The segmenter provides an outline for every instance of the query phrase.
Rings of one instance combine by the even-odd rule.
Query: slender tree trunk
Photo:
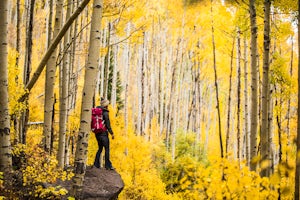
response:
[[[111,48],[110,44],[111,28],[111,24],[109,21],[108,25],[107,40],[106,45],[107,43],[107,53],[105,57],[104,66],[104,81],[103,96],[106,100],[108,97],[108,80],[109,74],[110,58]]]
[[[177,129],[181,115],[177,113],[181,113],[184,111],[180,111],[180,107],[178,106],[179,102],[179,88],[182,84],[183,76],[184,78],[183,65],[183,58],[184,54],[183,50],[184,46],[183,38],[184,38],[183,32],[182,30],[181,37],[179,40],[180,41],[180,45],[178,45],[178,53],[180,56],[180,58],[178,58],[178,62],[176,62],[174,66],[176,69],[174,76],[175,76],[174,83],[174,84],[171,89],[173,89],[173,93],[170,94],[170,96],[174,101],[172,105],[171,104],[172,108],[173,106],[171,114],[172,118],[172,127],[171,131],[172,137],[172,160],[175,161],[176,151],[176,143]],[[183,28],[184,20],[185,18],[183,17],[182,26]]]
[[[82,101],[80,122],[80,126],[77,145],[75,159],[74,163],[75,167],[73,181],[72,191],[71,193],[76,199],[80,199],[83,186],[84,176],[85,176],[87,155],[88,141],[90,129],[91,114],[91,110],[94,93],[95,90],[99,59],[99,55],[101,40],[101,30],[100,32],[102,18],[103,0],[94,0],[91,21],[90,38],[87,63],[85,67],[85,73],[84,84],[82,94]]]
[[[143,56],[142,61],[142,109],[141,134],[146,137],[147,135],[146,136],[148,121],[148,92],[149,94],[148,87],[148,67],[149,69],[148,60],[148,49],[147,51],[148,45],[148,32],[144,32],[143,52],[142,55]]]
[[[12,166],[11,144],[10,141],[10,124],[8,102],[8,58],[7,60],[8,52],[7,40],[8,30],[7,26],[8,22],[8,0],[2,0],[0,3],[0,36],[1,34],[0,41],[1,46],[0,51],[0,94],[1,98],[0,105],[0,171],[4,172],[11,170]],[[5,176],[8,173],[4,173]]]
[[[172,116],[174,100],[175,100],[173,96],[174,93],[176,88],[177,71],[178,69],[177,65],[179,58],[179,52],[180,44],[181,40],[179,38],[178,40],[175,60],[172,64],[172,74],[170,90],[169,97],[169,101],[167,111],[166,119],[165,123],[168,124],[164,127],[168,128],[166,130],[166,138],[167,150],[168,148],[170,137],[170,135],[172,131]]]
[[[24,65],[23,77],[23,81],[25,85],[28,83],[30,77],[31,69],[31,60],[32,54],[31,56],[32,50],[32,40],[33,20],[34,10],[35,0],[31,0],[33,1],[28,1],[27,22],[26,20],[26,47]],[[26,98],[25,101],[26,108],[24,112],[22,112],[20,120],[20,127],[19,132],[20,136],[20,142],[24,144],[26,144],[26,140],[27,124],[29,116],[28,102],[28,98]]]
[[[299,154],[300,150],[300,77],[300,54],[300,15],[298,15],[298,38],[298,100],[297,117],[298,115],[297,124],[297,144],[296,161],[295,180],[295,188],[294,199],[297,200],[300,198],[300,158]],[[300,13],[300,0],[298,0],[298,13]]]
[[[140,109],[140,128],[138,131],[140,136],[141,135],[145,135],[145,124],[146,106],[146,86],[147,82],[146,71],[147,64],[146,63],[146,50],[147,46],[146,39],[146,34],[144,31],[143,36],[143,43],[140,55],[141,56],[140,71],[140,80],[141,84],[140,93],[140,103],[139,101]]]
[[[119,46],[115,45],[112,47],[113,51],[113,61],[114,59],[113,68],[113,74],[112,81],[111,98],[111,105],[114,107],[116,107],[117,101],[117,82],[118,66],[117,61],[118,57],[117,59],[118,51],[118,47]]]
[[[287,135],[287,136],[286,148],[287,150],[290,145],[290,126],[291,110],[291,101],[289,97],[288,102],[287,119],[286,131]],[[290,69],[289,73],[292,78],[293,75],[293,70],[294,54],[294,45],[293,36],[291,39],[292,43],[291,52]],[[286,149],[286,162],[288,162],[288,152]]]
[[[70,28],[66,33],[64,37],[63,54],[64,52],[63,59],[62,68],[60,76],[60,82],[61,84],[59,88],[60,88],[60,99],[59,104],[60,108],[59,117],[59,145],[57,158],[59,166],[59,167],[63,168],[65,161],[64,162],[65,154],[64,156],[65,151],[66,133],[67,126],[66,128],[67,123],[68,109],[68,94],[69,78],[68,80],[69,75],[70,61],[69,56],[70,58],[70,53],[68,49],[70,44]],[[68,0],[67,5],[66,22],[69,17],[70,17],[71,13],[71,0]]]
[[[46,30],[47,34],[47,41],[46,48],[48,49],[51,43],[52,33],[52,26],[53,10],[53,0],[48,0],[49,8],[49,14],[47,20],[47,30],[46,28],[47,32]]]
[[[206,152],[208,149],[209,136],[209,132],[211,125],[212,122],[214,118],[213,113],[206,113],[206,117],[204,121],[205,125],[206,124],[205,128],[206,126],[205,135],[205,141],[204,148]],[[214,102],[213,99],[213,94],[212,96],[213,90],[211,85],[208,85],[208,99],[207,112],[210,112],[212,110],[212,106]]]
[[[193,113],[197,112],[195,110],[196,104],[195,106],[196,102],[196,94],[197,82],[197,78],[198,78],[196,73],[195,71],[197,70],[192,70],[192,81],[193,79],[192,85],[192,89],[191,94],[192,92],[191,96],[192,100],[188,109],[188,117],[186,129],[189,130],[191,130],[192,122],[193,121],[192,118]]]
[[[201,73],[201,69],[200,60],[198,56],[197,67],[197,77],[198,75],[197,84],[197,99],[196,108],[197,112],[196,119],[196,157],[199,159],[201,151],[200,140],[201,142],[201,125],[202,107],[202,93],[201,95],[202,90],[200,77]]]
[[[279,150],[279,163],[282,163],[282,132],[281,117],[282,103],[283,103],[280,97],[279,97],[280,99],[278,100],[278,97],[275,97],[275,106],[277,110],[276,115],[276,121],[278,134]],[[276,94],[277,89],[276,84],[274,88]]]
[[[125,136],[126,143],[127,145],[128,143],[128,126],[129,122],[128,117],[129,117],[128,110],[129,106],[128,101],[129,85],[130,79],[130,65],[131,61],[130,44],[130,40],[126,41],[126,44],[124,52],[125,68],[124,72],[125,76],[124,91],[124,112],[125,130]],[[130,32],[131,26],[129,22],[127,25],[127,29],[126,32],[128,38],[130,34]],[[125,155],[128,155],[128,146],[126,145],[125,150]]]
[[[262,126],[260,138],[261,148],[261,156],[262,162],[269,161],[269,155],[271,141],[269,141],[269,123],[268,116],[269,112],[268,112],[270,101],[269,96],[269,61],[270,39],[270,8],[271,4],[270,0],[265,0],[264,3],[265,16],[264,19],[264,40],[263,73],[263,80],[262,101],[262,123],[261,121]],[[270,168],[268,167],[262,169],[260,174],[264,177],[268,177],[270,174]]]
[[[105,77],[104,72],[105,68],[106,56],[101,56],[100,59],[100,73],[99,71],[100,77],[100,96],[102,97],[106,96],[104,94],[104,87],[105,83],[104,85],[105,80],[104,75]],[[107,32],[105,28],[103,28],[102,35],[102,41],[101,45],[104,47],[107,46],[107,37],[106,35],[108,31]]]
[[[241,119],[240,121],[241,111],[241,52],[240,35],[240,31],[238,27],[237,36],[237,157],[239,164],[241,160],[241,151],[242,147],[241,136],[241,129],[240,125]]]
[[[142,83],[142,58],[143,60],[142,51],[142,47],[140,44],[137,48],[138,53],[137,62],[137,66],[139,66],[137,70],[137,80],[138,100],[137,117],[136,127],[137,131],[137,135],[139,135],[139,136],[143,133],[141,132],[142,122],[142,100],[143,96]]]
[[[257,98],[258,94],[258,75],[257,54],[257,32],[256,13],[255,0],[249,0],[250,21],[251,29],[251,117],[250,148],[250,160],[251,160],[256,156],[257,152],[257,135],[258,115],[258,102]],[[256,169],[256,163],[252,162],[250,162],[250,169],[253,171],[257,170]]]
[[[55,136],[54,133],[54,124],[55,114],[56,113],[52,112],[51,121],[51,129],[50,133],[51,137],[50,135],[51,140],[50,143],[50,147],[49,151],[50,153],[53,152]],[[56,93],[54,93],[53,99],[54,99],[52,107],[53,111],[54,111],[56,102]]]
[[[31,0],[33,1],[28,1],[28,2],[27,21],[26,22],[26,47],[24,63],[24,69],[23,78],[24,84],[27,84],[29,81],[31,69],[31,60],[32,54],[31,56],[32,50],[32,36],[33,24],[33,20],[34,10],[35,0]]]
[[[75,100],[76,94],[75,96],[76,91],[76,87],[77,83],[75,85],[75,77],[76,71],[74,70],[75,68],[75,55],[76,49],[77,33],[78,19],[76,19],[75,22],[71,28],[69,34],[69,39],[73,41],[70,48],[69,65],[70,66],[68,75],[68,79],[69,83],[68,90],[67,115],[67,119],[66,123],[68,127],[66,132],[65,147],[64,160],[64,164],[65,166],[69,166],[70,162],[70,146],[71,138],[75,136],[71,134],[72,132],[70,124],[68,123],[69,115],[70,110],[75,108],[75,104],[76,98]],[[72,14],[77,7],[79,5],[78,0],[73,0],[73,2],[71,8],[71,12]]]
[[[19,67],[20,48],[21,47],[20,42],[21,29],[20,28],[21,19],[20,10],[20,0],[17,0],[16,7],[16,42],[15,47],[16,45],[16,50],[18,53],[16,56],[16,69],[20,68]],[[18,119],[19,116],[16,114],[15,113],[12,117],[14,125],[15,135],[15,140],[12,142],[15,144],[20,142],[20,132],[19,121],[21,118]],[[19,82],[19,75],[16,75],[15,80],[18,85]]]
[[[250,139],[249,118],[249,109],[248,102],[249,104],[248,95],[248,55],[247,48],[248,50],[247,40],[245,36],[244,41],[244,117],[245,125],[244,130],[245,128],[244,143],[244,151],[245,151],[244,155],[244,159],[246,159],[247,166],[250,166]]]
[[[211,27],[213,52],[213,61],[214,73],[215,83],[216,99],[218,118],[218,131],[219,137],[220,151],[220,155],[222,159],[224,157],[223,152],[222,132],[221,119],[220,103],[219,96],[218,79],[217,74],[216,51],[214,35],[214,29],[213,12],[213,0],[211,0]]]
[[[229,84],[228,98],[228,102],[227,109],[228,109],[227,116],[227,122],[226,139],[226,157],[227,157],[229,152],[230,136],[230,131],[231,113],[231,100],[232,86],[232,82],[233,64],[234,49],[235,43],[235,38],[233,38],[231,53],[230,59],[230,67]]]
[[[159,116],[160,132],[160,136],[163,132],[164,128],[164,122],[165,114],[164,110],[165,100],[164,79],[165,66],[164,64],[166,61],[166,52],[162,50],[162,47],[160,47],[159,50],[160,59],[159,60],[159,99]],[[164,31],[161,35],[160,46],[166,44],[166,35]]]
[[[130,53],[130,44],[129,39],[126,43],[125,52],[124,50],[125,68],[125,81],[124,86],[124,113],[125,127],[125,131],[127,134],[128,122],[128,101],[129,83],[129,79],[130,63],[131,59],[130,58],[131,54]],[[127,25],[127,29],[126,32],[128,38],[129,36],[131,27],[129,22]]]
[[[268,151],[269,169],[269,176],[274,172],[275,160],[276,152],[277,148],[273,148],[274,144],[273,143],[274,132],[273,127],[273,108],[274,106],[272,92],[274,89],[272,84],[271,86],[269,82],[268,103],[268,146]]]
[[[52,117],[54,110],[53,111],[54,97],[54,90],[56,71],[56,70],[57,48],[55,48],[50,58],[47,63],[46,71],[45,86],[45,91],[44,112],[44,118],[43,141],[44,149],[46,152],[51,153],[50,150],[51,137],[52,123]],[[56,6],[55,23],[54,27],[53,38],[57,36],[59,31],[61,27],[62,16],[63,2],[62,0],[56,0]]]
[[[21,21],[20,6],[20,0],[17,0],[16,13],[16,50],[19,54],[21,45],[20,42],[21,31],[20,26]],[[16,65],[19,66],[19,55],[17,55],[16,61]]]

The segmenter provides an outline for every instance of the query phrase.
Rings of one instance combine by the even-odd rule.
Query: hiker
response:
[[[110,125],[109,112],[108,110],[109,100],[104,99],[102,100],[101,101],[101,106],[97,106],[97,108],[101,108],[102,110],[104,124],[106,128],[106,130],[95,134],[98,144],[98,150],[95,157],[94,166],[98,168],[100,168],[100,157],[103,147],[105,148],[105,168],[107,169],[114,170],[114,169],[110,160],[110,153],[109,140],[108,133],[110,133],[112,137],[112,139],[114,139],[114,135]]]

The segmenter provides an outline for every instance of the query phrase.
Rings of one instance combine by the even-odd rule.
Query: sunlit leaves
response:
[[[54,196],[58,198],[63,195],[67,194],[67,190],[59,186],[51,186],[46,188],[41,185],[41,183],[46,183],[50,184],[55,183],[58,179],[65,180],[70,180],[73,175],[73,173],[66,171],[64,171],[58,168],[57,161],[54,156],[50,156],[40,148],[37,146],[27,146],[20,144],[15,146],[14,147],[12,153],[14,157],[20,159],[18,164],[22,173],[22,180],[21,180],[23,187],[22,191],[24,194],[19,195],[29,195],[33,197],[43,199],[50,198],[54,199]]]
[[[8,51],[8,82],[9,102],[10,114],[14,114],[18,116],[25,108],[25,107],[24,103],[18,102],[19,98],[23,95],[25,94],[24,85],[23,87],[22,80],[21,72],[20,67],[16,65],[16,60],[17,56],[19,56],[17,52],[11,48],[9,48]]]

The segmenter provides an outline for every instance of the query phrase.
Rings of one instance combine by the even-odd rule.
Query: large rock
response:
[[[124,187],[124,185],[123,181],[120,176],[116,171],[112,170],[100,169],[94,167],[92,168],[87,168],[86,172],[83,189],[82,198],[85,200],[113,200],[118,198],[118,196]]]
[[[114,200],[118,198],[118,196],[124,187],[124,185],[123,181],[120,176],[115,170],[111,170],[101,169],[93,167],[88,167],[86,170],[85,179],[83,184],[83,188],[81,196],[81,199],[86,200]],[[72,184],[70,180],[66,182],[61,182],[57,183],[57,184],[62,186],[68,190],[69,190],[70,192]]]

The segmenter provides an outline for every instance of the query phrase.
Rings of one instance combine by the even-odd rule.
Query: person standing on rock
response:
[[[98,145],[98,150],[95,157],[94,166],[98,168],[100,168],[100,157],[103,147],[105,148],[105,168],[108,170],[114,170],[114,168],[110,160],[110,145],[108,133],[110,133],[112,137],[113,140],[114,138],[114,134],[111,127],[110,123],[108,106],[109,104],[109,100],[103,99],[101,101],[101,106],[97,106],[97,108],[101,108],[102,112],[102,117],[103,123],[104,121],[105,130],[95,133]]]

